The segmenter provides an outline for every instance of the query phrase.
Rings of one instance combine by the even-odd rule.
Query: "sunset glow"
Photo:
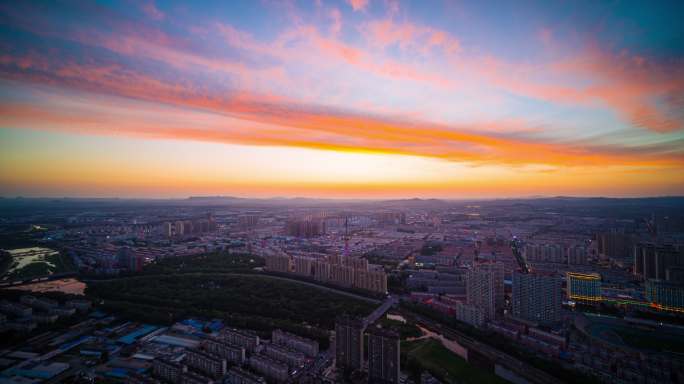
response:
[[[73,3],[7,2],[0,5],[0,196],[182,197],[196,195],[354,197],[431,197],[454,198],[546,195],[611,196],[675,195],[684,193],[684,48],[683,3],[660,7],[645,3],[519,3],[367,1],[225,2],[178,3],[171,1]]]

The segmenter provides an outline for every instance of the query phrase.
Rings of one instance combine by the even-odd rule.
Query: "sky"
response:
[[[484,198],[531,196],[655,196],[684,195],[684,1],[394,1],[390,0],[306,1],[121,1],[0,1],[0,197],[180,197],[205,195],[373,198],[419,197]]]

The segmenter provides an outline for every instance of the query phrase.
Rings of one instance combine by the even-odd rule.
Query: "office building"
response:
[[[602,299],[601,288],[601,278],[599,274],[594,273],[588,274],[569,272],[566,275],[566,280],[567,286],[566,288],[568,299],[579,303],[592,304],[600,303]]]
[[[538,323],[554,323],[560,321],[561,303],[561,280],[556,277],[533,273],[528,273],[514,272],[513,276],[512,299],[512,313],[514,317]]]
[[[400,349],[399,336],[397,333],[384,329],[374,327],[369,329],[368,334],[368,371],[369,383],[399,383],[400,367]]]
[[[361,369],[363,362],[363,342],[364,340],[363,333],[365,326],[362,320],[353,318],[346,316],[341,316],[336,319],[335,330],[336,366],[345,369]]]

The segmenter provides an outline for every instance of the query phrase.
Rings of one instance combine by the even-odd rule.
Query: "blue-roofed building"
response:
[[[119,338],[118,342],[129,345],[135,343],[139,338],[148,334],[154,331],[160,327],[149,325],[143,325],[134,331],[130,333]]]

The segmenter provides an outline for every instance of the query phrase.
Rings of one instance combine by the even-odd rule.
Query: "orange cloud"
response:
[[[424,156],[474,164],[504,164],[513,165],[542,164],[554,166],[588,166],[610,165],[633,166],[682,166],[682,154],[622,152],[618,149],[610,150],[529,141],[472,133],[480,131],[491,132],[501,131],[508,122],[480,123],[456,126],[445,126],[424,122],[398,122],[391,119],[351,114],[313,106],[305,106],[282,97],[252,94],[245,92],[224,96],[214,95],[176,83],[166,82],[115,66],[102,67],[65,63],[63,67],[53,68],[54,72],[38,74],[27,70],[2,76],[42,84],[58,85],[85,91],[95,92],[182,107],[175,122],[162,119],[141,118],[137,115],[127,115],[124,108],[113,114],[104,114],[89,110],[50,109],[31,105],[6,103],[0,106],[1,120],[4,125],[30,128],[43,126],[96,134],[121,134],[149,137],[186,139],[258,145],[274,145],[348,151],[367,151]]]

